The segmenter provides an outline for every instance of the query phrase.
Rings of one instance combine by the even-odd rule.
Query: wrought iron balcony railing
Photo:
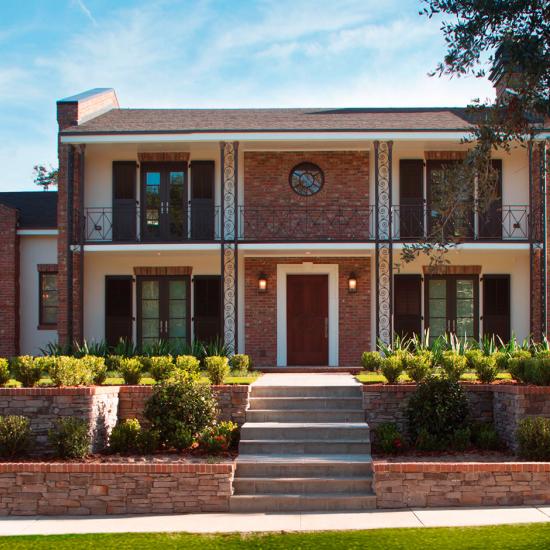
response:
[[[233,239],[235,232],[235,221],[238,221],[238,240],[248,242],[367,242],[376,240],[375,222],[375,206],[313,208],[292,206],[284,207],[269,207],[239,206],[236,219],[233,208],[225,208],[224,230],[226,238]],[[192,201],[185,209],[162,206],[158,208],[142,208],[134,204],[117,205],[113,207],[89,207],[79,217],[81,237],[85,243],[206,242],[215,242],[221,239],[221,207]],[[467,220],[454,224],[452,220],[447,225],[450,232],[460,227],[461,238],[468,241],[528,241],[531,233],[536,233],[537,224],[531,224],[529,209],[526,205],[506,205],[483,213],[473,206]],[[424,203],[392,206],[392,241],[420,241],[430,233],[435,215]],[[387,213],[380,217],[387,219]]]

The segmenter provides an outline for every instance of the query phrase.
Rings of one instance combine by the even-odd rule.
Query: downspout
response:
[[[74,176],[74,146],[70,145],[68,151],[68,155],[67,202],[66,231],[66,265],[67,305],[67,343],[70,347],[73,343],[73,254],[72,250],[73,236],[73,218]]]
[[[79,267],[79,313],[80,333],[81,343],[84,343],[84,234],[85,220],[84,215],[85,193],[85,145],[80,145],[79,156],[79,210],[78,214],[79,218],[78,228],[79,230],[78,241],[80,246]]]

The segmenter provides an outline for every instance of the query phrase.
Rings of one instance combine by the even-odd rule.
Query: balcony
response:
[[[152,208],[142,209],[137,205],[86,208],[79,218],[82,241],[91,244],[105,243],[183,243],[218,242],[221,237],[221,207],[201,204],[191,204],[185,209]],[[237,211],[238,229],[238,241],[245,242],[372,242],[376,240],[375,223],[375,206],[313,208],[292,206],[284,207],[267,207],[239,206]],[[463,240],[490,242],[528,241],[530,223],[529,208],[524,205],[506,205],[481,214],[473,205],[471,214],[465,223],[455,224],[463,229]],[[414,242],[425,238],[430,230],[434,213],[429,211],[425,204],[392,206],[392,240],[399,242]],[[234,212],[227,208],[224,223],[226,237],[232,239],[235,232]],[[449,230],[452,237],[453,225],[451,221]]]

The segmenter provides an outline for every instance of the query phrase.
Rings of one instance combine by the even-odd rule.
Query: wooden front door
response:
[[[328,275],[287,275],[287,365],[304,366],[310,365],[317,366],[328,365]]]

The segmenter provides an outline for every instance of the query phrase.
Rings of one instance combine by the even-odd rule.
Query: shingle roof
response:
[[[0,203],[19,210],[19,228],[24,229],[29,229],[44,228],[53,229],[57,228],[57,192],[47,191],[38,191],[34,192],[0,192]]]
[[[363,108],[317,109],[283,108],[285,109],[113,109],[80,125],[67,128],[61,134],[162,133],[280,131],[435,131],[463,130],[469,127],[465,108]]]

